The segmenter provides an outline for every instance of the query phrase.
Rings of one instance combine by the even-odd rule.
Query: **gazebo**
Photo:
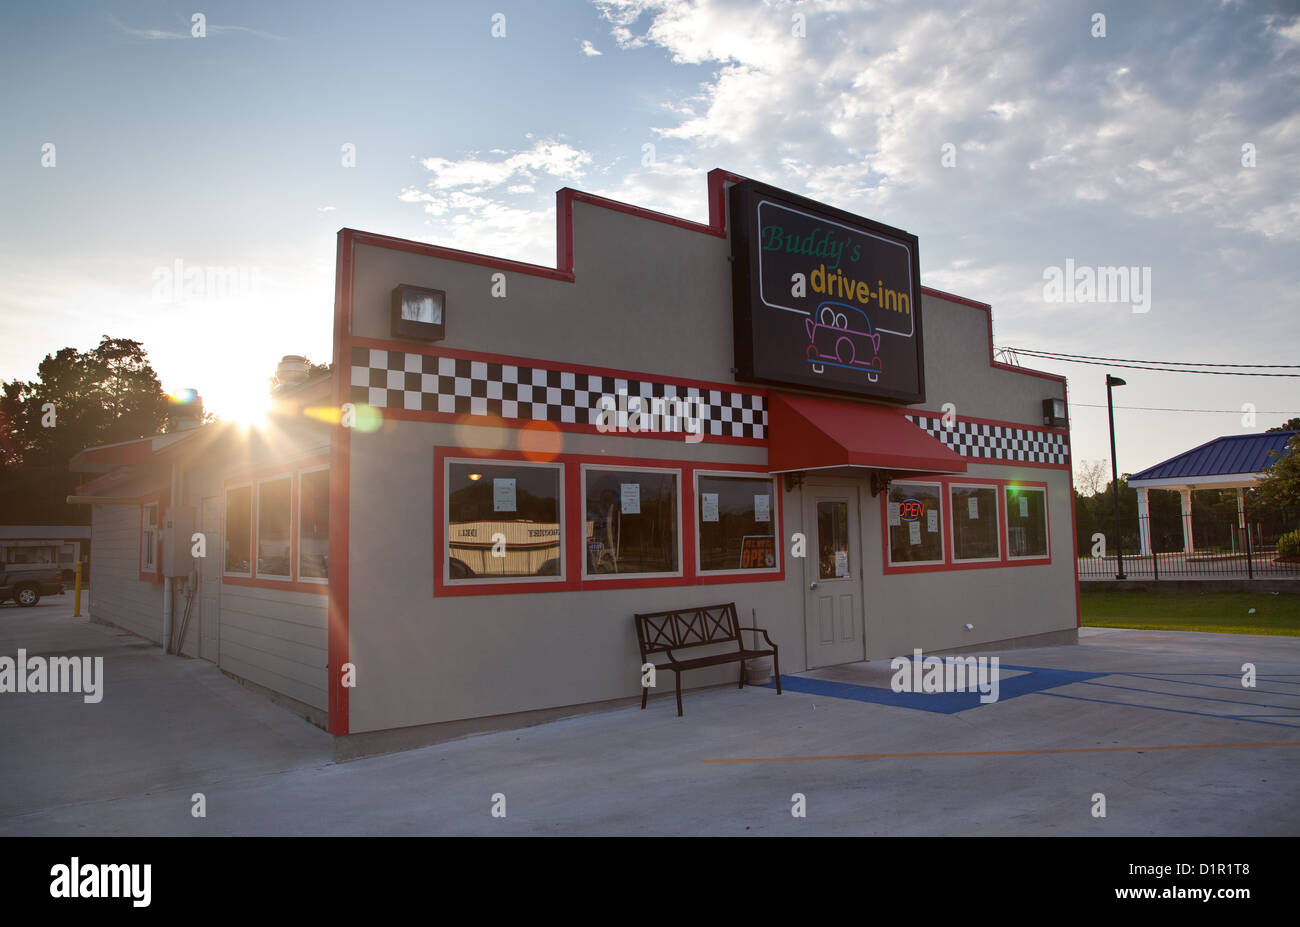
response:
[[[1149,489],[1177,490],[1180,494],[1184,553],[1194,553],[1192,523],[1192,491],[1200,489],[1236,489],[1238,526],[1244,528],[1243,499],[1244,489],[1257,485],[1267,469],[1277,459],[1271,454],[1286,455],[1289,441],[1300,431],[1279,431],[1256,434],[1220,437],[1154,465],[1128,478],[1128,485],[1137,489],[1141,554],[1151,555],[1150,524],[1148,502]]]

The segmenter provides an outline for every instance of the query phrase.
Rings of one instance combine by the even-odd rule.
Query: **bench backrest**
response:
[[[743,650],[735,602],[723,604],[650,613],[641,613],[634,615],[642,658],[654,653],[691,647],[734,642]]]

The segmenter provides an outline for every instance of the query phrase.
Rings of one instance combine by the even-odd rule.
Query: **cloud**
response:
[[[1300,19],[1242,9],[1214,10],[1173,22],[1158,13],[1111,22],[1107,39],[1092,39],[1086,12],[1053,6],[1029,9],[1008,0],[919,11],[909,4],[877,6],[844,2],[770,3],[758,9],[740,0],[593,0],[621,48],[659,47],[671,62],[713,68],[694,96],[680,103],[656,133],[708,155],[704,166],[728,166],[848,207],[876,211],[943,200],[949,208],[983,201],[994,190],[1047,211],[1100,203],[1135,218],[1191,220],[1275,240],[1300,240],[1300,163],[1289,157],[1300,129],[1294,106],[1283,99],[1300,88]],[[1247,174],[1239,162],[1246,141],[1273,155],[1268,171]],[[955,171],[940,165],[940,147],[950,141],[960,153]],[[791,27],[795,11],[806,14],[805,36]]]
[[[191,26],[187,24],[179,31],[171,31],[160,29],[129,27],[110,15],[109,19],[120,32],[131,37],[148,40],[167,40],[192,39]],[[205,23],[206,38],[229,34],[242,33],[273,40],[283,40],[284,37],[246,26]]]
[[[512,151],[497,148],[487,151],[488,158],[475,151],[459,159],[426,156],[418,162],[432,175],[423,185],[408,186],[398,193],[399,201],[419,205],[427,215],[433,243],[547,265],[555,263],[555,224],[553,200],[546,199],[556,188],[581,181],[593,159],[590,154],[556,138],[531,138],[530,146]],[[505,197],[524,197],[523,205],[506,205]]]
[[[602,56],[604,53],[596,49],[590,40],[583,40],[580,51],[587,56]]]
[[[538,139],[530,148],[507,154],[504,158],[488,160],[472,155],[460,160],[432,157],[423,158],[420,163],[435,175],[428,183],[429,187],[438,190],[453,190],[458,189],[479,192],[502,185],[513,180],[522,180],[532,184],[540,173],[568,181],[582,178],[586,166],[591,163],[590,155],[565,143],[550,139]]]

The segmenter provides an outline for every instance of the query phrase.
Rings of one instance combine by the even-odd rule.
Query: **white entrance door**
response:
[[[858,520],[858,489],[856,485],[846,483],[819,486],[804,485],[804,516],[808,545],[805,562],[805,621],[809,668],[859,661],[865,658],[860,538]]]
[[[219,602],[223,546],[221,542],[219,497],[207,497],[201,501],[201,530],[205,536],[206,556],[200,561],[199,580],[199,606],[200,658],[216,663],[219,659]]]

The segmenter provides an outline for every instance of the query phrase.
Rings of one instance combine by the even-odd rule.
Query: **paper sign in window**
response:
[[[919,520],[909,522],[909,541],[911,545],[920,545],[921,541],[921,533]]]
[[[701,493],[701,506],[702,520],[705,522],[719,522],[719,493]]]
[[[513,512],[517,511],[516,496],[516,478],[493,478],[493,496],[494,512]]]
[[[979,513],[978,498],[973,495],[968,498],[968,517],[973,520],[979,518]]]
[[[1029,516],[1028,505],[1028,500],[1026,496],[1023,495],[1018,498],[1019,506],[1019,513],[1021,518],[1026,518]]]
[[[757,494],[753,496],[754,502],[755,521],[761,523],[771,522],[770,494]]]
[[[927,531],[931,533],[936,533],[938,530],[938,511],[933,509],[926,512],[927,520]]]
[[[624,515],[640,514],[640,493],[641,487],[639,483],[620,483],[621,496],[620,500],[621,510]]]
[[[900,514],[899,502],[890,501],[887,505],[887,510],[888,524],[890,527],[901,525]]]
[[[848,554],[847,550],[836,550],[834,557],[835,577],[842,577],[848,575]]]

